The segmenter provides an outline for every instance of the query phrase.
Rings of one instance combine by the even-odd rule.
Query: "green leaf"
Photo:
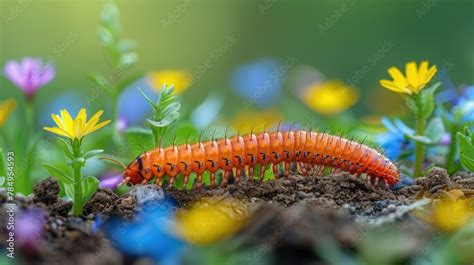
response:
[[[65,184],[72,184],[74,183],[74,179],[55,167],[49,164],[45,163],[43,163],[43,167],[54,177],[59,181]]]
[[[147,119],[147,121],[151,126],[156,127],[166,127],[173,123],[175,121],[179,119],[180,114],[175,112],[169,114],[161,120],[160,121],[150,120],[152,119]]]
[[[92,196],[97,190],[99,185],[99,181],[96,177],[92,176],[88,176],[82,179],[82,181],[83,197],[82,195],[83,200],[82,203],[84,204],[89,201]]]
[[[428,145],[433,144],[433,141],[429,138],[427,136],[413,135],[408,135],[407,133],[406,137],[408,137],[408,138],[421,143]]]
[[[474,135],[466,126],[464,134],[460,132],[457,133],[457,137],[458,145],[460,152],[460,156],[461,164],[465,169],[470,171],[474,171]]]
[[[414,96],[405,96],[406,103],[410,110],[414,113],[418,113],[419,111],[418,97],[416,95]]]
[[[92,81],[97,85],[107,90],[108,92],[110,89],[111,85],[107,79],[101,74],[97,73],[92,73],[88,75],[88,78]]]
[[[148,101],[151,106],[155,109],[157,108],[157,106],[153,101],[153,100],[148,97],[141,89],[138,89],[138,90],[146,100],[147,101]]]
[[[442,119],[438,117],[434,117],[436,118],[431,119],[426,128],[425,132],[425,136],[429,138],[429,140],[430,138],[432,143],[438,143],[441,139],[445,133],[445,128],[443,124]]]
[[[75,193],[74,188],[74,184],[65,184],[64,182],[64,191],[66,195],[67,196],[74,202],[72,203],[77,203],[74,200],[75,196],[74,195]]]
[[[421,110],[423,113],[425,119],[429,117],[432,113],[434,109],[435,104],[434,100],[434,96],[437,89],[441,86],[441,82],[434,83],[431,87],[423,89],[421,93],[420,92],[421,104]]]
[[[74,158],[73,153],[70,147],[69,143],[65,142],[67,141],[61,138],[58,138],[58,142],[61,148],[66,155],[69,159],[73,159]]]
[[[461,154],[460,158],[462,166],[466,169],[472,172],[473,170],[474,172],[474,159],[465,155]]]
[[[86,158],[86,160],[91,158],[99,154],[103,153],[104,150],[102,149],[93,149],[95,150],[91,150],[85,153],[84,158],[85,160]]]

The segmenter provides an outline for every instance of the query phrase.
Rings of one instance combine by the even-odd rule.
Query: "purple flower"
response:
[[[128,125],[127,119],[123,116],[121,115],[118,120],[117,124],[117,128],[120,133],[122,133],[127,129]]]
[[[33,58],[26,57],[19,62],[15,61],[11,61],[7,62],[4,68],[4,73],[7,78],[14,84],[20,88],[24,93],[27,99],[31,100],[38,89],[50,82],[55,76],[55,69],[53,65],[49,63],[43,63],[41,59]]]
[[[45,216],[41,209],[37,208],[33,208],[19,213],[15,225],[15,238],[18,242],[17,244],[23,248],[28,249],[35,249],[39,241],[42,236],[44,227],[45,220],[44,218]]]
[[[100,180],[99,185],[100,188],[106,188],[113,189],[117,187],[119,185],[123,178],[123,176],[120,172],[120,174],[116,174],[112,175],[113,174],[107,174]]]

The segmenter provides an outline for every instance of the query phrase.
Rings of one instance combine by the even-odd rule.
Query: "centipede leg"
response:
[[[215,187],[215,181],[216,177],[215,176],[215,172],[211,172],[210,175],[210,185],[213,190]]]
[[[248,166],[248,169],[246,173],[247,173],[248,178],[250,181],[254,181],[254,168],[250,166],[249,168]]]
[[[262,182],[264,181],[265,171],[266,171],[266,167],[265,165],[261,165],[260,168],[259,177],[259,181]]]
[[[372,187],[372,178],[368,175],[366,175],[366,184],[368,187]]]
[[[201,190],[202,188],[202,174],[198,174],[197,179],[197,181],[196,186],[198,190]]]
[[[229,181],[230,175],[230,171],[224,171],[223,179],[221,183],[221,187],[223,188],[227,187],[227,185]]]
[[[290,166],[290,162],[284,162],[286,161],[282,162],[283,164],[283,174],[285,178],[288,178],[289,174]]]
[[[313,172],[313,167],[311,163],[304,163],[305,170],[306,172],[306,176],[308,176],[312,174],[313,173],[312,170]]]
[[[279,174],[278,164],[272,164],[272,170],[275,178],[278,179],[280,177]]]
[[[238,183],[239,183],[241,178],[242,172],[240,168],[237,168],[235,172],[235,177],[234,175],[235,179],[235,182]]]
[[[176,176],[172,176],[171,178],[170,176],[168,187],[168,189],[171,189],[172,188],[176,178]]]
[[[386,190],[390,190],[390,187],[387,180],[386,179],[382,180],[384,181],[384,186]]]
[[[189,175],[184,175],[183,178],[183,189],[186,189],[189,179]]]
[[[297,167],[298,171],[301,175],[306,176],[308,172],[306,170],[305,165],[304,163],[300,161],[301,162],[297,162]]]
[[[161,186],[161,177],[157,177],[155,183],[157,184],[155,185]]]

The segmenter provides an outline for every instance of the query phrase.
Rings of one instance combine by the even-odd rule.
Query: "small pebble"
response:
[[[387,209],[388,212],[392,212],[396,211],[396,206],[393,204],[389,204],[391,205],[388,205],[386,209]]]
[[[145,203],[152,202],[157,202],[163,200],[165,197],[163,190],[159,187],[155,185],[138,185],[133,188],[130,193],[135,199],[138,205],[144,205]]]

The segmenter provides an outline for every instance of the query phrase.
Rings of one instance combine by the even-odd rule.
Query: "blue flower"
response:
[[[275,103],[279,99],[281,92],[282,77],[279,70],[280,64],[271,59],[265,58],[241,66],[234,71],[232,77],[231,84],[235,93],[248,101],[249,105],[257,105],[258,107],[265,108]]]
[[[151,207],[145,208],[136,218],[132,223],[114,218],[106,223],[104,229],[107,235],[116,247],[126,255],[134,257],[148,257],[153,259],[156,263],[163,264],[179,264],[179,260],[184,249],[185,245],[183,241],[179,239],[172,233],[173,229],[173,211],[174,205],[166,201],[160,204],[155,204]]]
[[[394,122],[390,121],[387,117],[383,117],[382,122],[388,130],[387,132],[379,135],[376,138],[377,143],[381,145],[386,152],[386,155],[392,160],[397,160],[402,154],[414,151],[414,143],[407,138],[406,135],[412,135],[416,132],[406,125],[399,119],[394,120]]]

